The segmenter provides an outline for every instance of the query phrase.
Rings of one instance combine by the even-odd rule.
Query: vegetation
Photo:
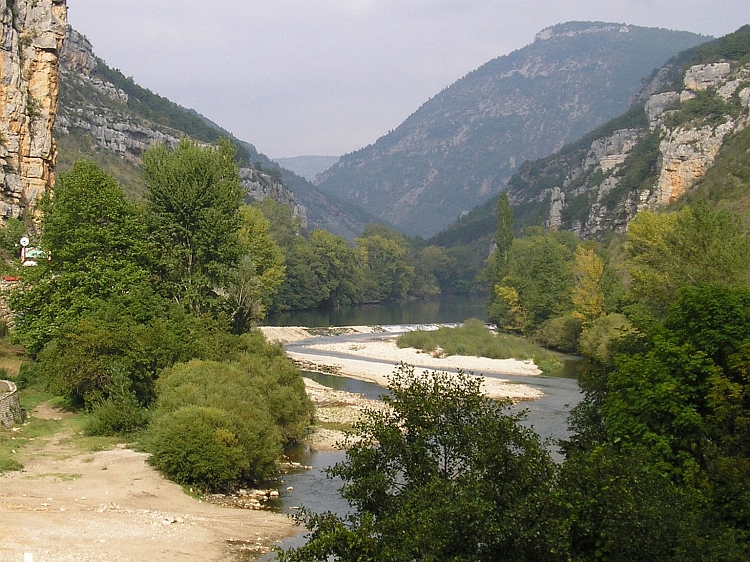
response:
[[[385,401],[391,408],[381,413],[369,411],[357,426],[347,447],[346,460],[328,471],[343,480],[342,496],[349,501],[353,512],[344,518],[331,513],[315,514],[303,511],[301,519],[312,533],[306,545],[279,554],[281,561],[346,560],[552,560],[559,536],[549,492],[556,469],[549,455],[533,432],[520,426],[520,416],[505,412],[506,404],[482,397],[477,380],[460,373],[456,379],[444,373],[427,373],[420,377],[403,365],[392,375]]]
[[[434,331],[417,330],[403,334],[396,340],[400,348],[415,348],[427,353],[438,353],[442,355],[466,355],[502,359],[532,360],[546,373],[551,374],[562,367],[562,362],[558,356],[524,338],[506,334],[497,334],[492,331],[482,322],[476,319],[469,319],[460,327],[454,328],[442,327]]]
[[[207,148],[185,140],[176,149],[152,148],[144,156],[147,191],[144,206],[127,201],[120,185],[96,165],[82,160],[60,176],[54,198],[43,199],[40,247],[51,258],[24,272],[23,281],[10,298],[17,320],[13,338],[24,345],[34,362],[18,376],[19,385],[38,384],[88,413],[85,428],[92,435],[129,435],[142,430],[143,446],[153,453],[154,463],[171,478],[213,491],[268,476],[285,442],[300,438],[312,415],[299,373],[278,348],[268,345],[260,334],[249,332],[284,276],[280,250],[270,236],[269,225],[256,209],[242,207],[233,150],[227,143]]]

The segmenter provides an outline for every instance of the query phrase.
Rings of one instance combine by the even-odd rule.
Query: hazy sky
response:
[[[551,25],[573,20],[604,21],[682,30],[720,37],[750,22],[750,0],[191,0],[68,0],[70,24],[90,39],[97,55],[139,84],[186,107],[193,108],[273,158],[306,155],[338,155],[361,148],[394,128],[433,95],[485,62],[531,43],[536,33]]]

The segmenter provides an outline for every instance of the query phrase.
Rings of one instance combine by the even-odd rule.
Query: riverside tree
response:
[[[462,373],[456,376],[437,372],[415,375],[413,368],[401,365],[390,379],[390,394],[384,397],[389,409],[366,412],[347,442],[346,460],[329,470],[330,475],[341,477],[344,483],[341,494],[351,504],[352,514],[343,517],[330,513],[303,513],[301,519],[312,533],[306,545],[279,554],[282,561],[431,560],[544,561],[557,559],[559,529],[554,523],[550,492],[556,468],[536,434],[520,425],[521,415],[509,414],[505,403],[492,401],[482,395],[478,379]]]
[[[238,233],[241,226],[239,208],[242,194],[235,159],[235,150],[228,140],[222,140],[217,146],[205,147],[185,138],[173,149],[160,145],[149,148],[143,155],[143,168],[147,189],[148,226],[150,238],[156,249],[156,269],[162,293],[193,313],[218,313],[227,306],[222,293],[229,283],[232,272],[240,260],[242,251]]]
[[[40,260],[36,267],[26,268],[21,288],[13,293],[10,304],[18,318],[14,336],[34,358],[48,342],[62,334],[67,326],[111,298],[121,298],[130,293],[148,291],[150,250],[146,237],[143,215],[135,204],[127,201],[120,185],[99,167],[91,162],[78,161],[70,171],[60,174],[53,197],[45,196],[41,202],[41,248],[51,256],[51,260]]]

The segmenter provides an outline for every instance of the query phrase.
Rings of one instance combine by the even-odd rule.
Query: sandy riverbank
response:
[[[365,341],[318,344],[312,342],[307,348],[319,353],[307,353],[303,351],[289,351],[288,356],[295,361],[312,369],[316,367],[323,368],[337,374],[372,382],[387,387],[387,378],[401,361],[422,370],[451,370],[460,369],[477,374],[534,376],[542,373],[533,362],[510,359],[502,360],[465,356],[435,357],[412,348],[404,349],[397,348],[395,337],[384,339],[380,337]],[[513,400],[535,400],[543,395],[542,391],[529,385],[511,383],[506,380],[494,377],[483,377],[483,390],[492,398],[509,398]],[[292,342],[313,337],[305,327],[263,327],[263,331],[269,341]],[[361,327],[347,327],[345,333],[363,334],[383,332],[376,327]],[[330,329],[334,334],[343,329]],[[333,355],[325,355],[318,352],[331,352]]]
[[[25,553],[33,554],[34,562],[142,561],[232,561],[241,559],[241,552],[265,552],[273,542],[300,532],[285,515],[264,511],[227,508],[194,499],[185,494],[180,486],[167,480],[145,462],[147,455],[120,446],[113,450],[86,453],[68,444],[68,435],[58,434],[37,446],[27,446],[19,452],[19,459],[24,465],[23,472],[8,472],[0,477],[0,561],[21,562]],[[43,405],[31,415],[38,418],[67,415]]]

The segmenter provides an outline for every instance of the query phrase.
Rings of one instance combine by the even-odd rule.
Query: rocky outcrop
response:
[[[411,235],[431,236],[470,210],[504,189],[521,164],[550,154],[625,111],[641,85],[641,78],[682,50],[703,41],[700,36],[600,22],[570,22],[542,30],[534,43],[483,65],[433,97],[393,131],[369,146],[344,157],[315,181],[323,191],[357,205]]]
[[[642,125],[613,131],[592,141],[587,148],[579,142],[577,147],[567,147],[558,154],[527,165],[510,184],[507,196],[515,207],[523,207],[528,217],[530,208],[541,209],[548,229],[570,229],[583,238],[593,238],[609,231],[624,232],[637,212],[661,208],[678,200],[702,179],[713,165],[728,137],[746,127],[750,119],[750,64],[722,61],[717,63],[695,65],[688,67],[679,83],[681,87],[649,94],[641,103],[646,119],[631,110],[629,120]],[[646,84],[647,91],[653,91],[652,84]]]
[[[0,44],[0,106],[2,113],[0,130],[0,218],[34,216],[36,202],[41,195],[50,190],[54,182],[56,150],[52,135],[59,91],[59,58],[66,29],[67,11],[65,0],[0,0],[1,39]]]
[[[743,86],[750,78],[750,65],[733,68],[727,61],[713,64],[691,66],[685,73],[683,91],[658,94],[660,99],[669,99],[673,109],[669,111],[654,112],[654,107],[663,107],[659,100],[649,102],[646,107],[650,109],[650,126],[661,128],[661,141],[659,147],[661,163],[659,177],[652,191],[642,194],[640,208],[653,208],[660,205],[671,204],[681,197],[702,178],[711,167],[727,136],[736,131],[742,130],[747,124],[750,111],[750,88]],[[679,126],[670,126],[668,116],[679,111],[679,103],[685,103],[695,98],[698,92],[704,92],[712,88],[720,99],[728,101],[736,95],[740,106],[736,115],[726,114],[717,119],[716,116],[699,116]],[[680,102],[674,105],[676,99]]]
[[[112,153],[135,166],[140,166],[142,153],[149,147],[156,144],[175,146],[186,133],[156,122],[146,117],[129,104],[129,94],[101,77],[97,71],[102,63],[95,55],[91,44],[86,37],[69,27],[60,57],[61,75],[64,87],[54,132],[59,136],[77,135],[94,144],[95,148]],[[240,169],[240,179],[249,199],[260,200],[269,197],[291,208],[295,217],[299,217],[303,227],[307,226],[306,209],[297,202],[293,193],[268,174],[250,167]]]

